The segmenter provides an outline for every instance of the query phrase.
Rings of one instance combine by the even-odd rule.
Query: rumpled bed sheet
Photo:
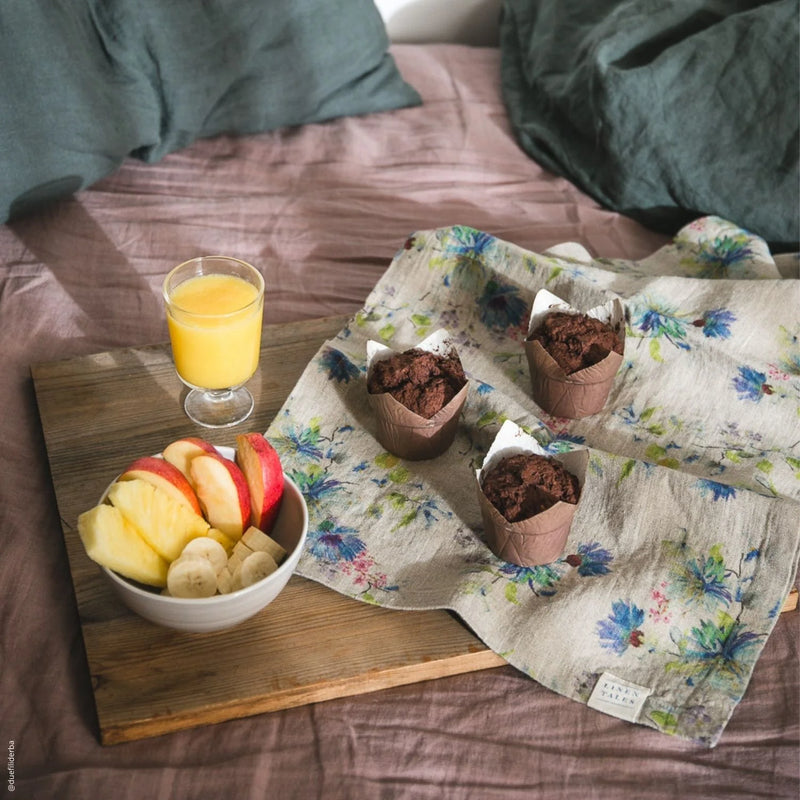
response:
[[[106,748],[98,743],[92,692],[29,368],[31,363],[168,340],[158,287],[171,265],[203,252],[227,252],[261,266],[267,279],[266,323],[357,312],[411,232],[463,223],[538,253],[561,241],[578,241],[597,257],[641,259],[668,240],[600,207],[566,181],[547,172],[519,150],[508,125],[499,90],[499,52],[491,49],[409,45],[392,48],[402,73],[423,94],[424,107],[253,136],[200,141],[152,166],[128,161],[116,175],[43,212],[0,228],[0,393],[3,457],[0,461],[0,520],[3,530],[0,725],[3,743],[14,741],[17,796],[40,798],[117,798],[282,797],[340,799],[593,797],[796,798],[800,736],[800,614],[782,615],[765,645],[746,692],[717,747],[709,750],[592,711],[541,686],[511,666],[312,705]]]

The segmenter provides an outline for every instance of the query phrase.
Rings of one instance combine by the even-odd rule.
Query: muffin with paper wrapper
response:
[[[476,475],[477,490],[487,546],[499,558],[523,567],[539,566],[555,561],[564,550],[574,516],[577,510],[588,464],[588,451],[584,449],[549,456],[538,442],[512,421],[507,420],[500,429]]]
[[[460,415],[467,397],[468,383],[456,349],[447,331],[440,328],[413,348],[398,352],[374,341],[367,341],[367,387],[376,422],[376,438],[390,453],[409,460],[433,459],[445,452],[453,442],[458,429]]]
[[[574,308],[548,290],[540,290],[534,299],[526,338],[524,345],[529,367],[533,400],[546,412],[554,416],[579,419],[599,412],[606,403],[617,372],[623,360],[625,337],[624,307],[617,297],[584,313]]]

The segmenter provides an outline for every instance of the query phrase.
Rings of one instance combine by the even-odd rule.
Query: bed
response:
[[[9,749],[7,778],[20,798],[190,798],[199,796],[333,798],[797,797],[800,781],[800,613],[773,608],[738,696],[713,736],[694,740],[668,724],[642,725],[601,712],[529,676],[512,658],[503,666],[270,712],[112,746],[101,746],[72,582],[59,517],[30,367],[36,364],[167,341],[160,286],[170,267],[201,253],[224,252],[259,266],[267,282],[265,322],[273,326],[342,314],[352,330],[395,291],[413,303],[415,275],[430,262],[430,247],[449,242],[474,259],[482,247],[505,264],[546,263],[549,288],[570,291],[581,271],[614,276],[606,286],[575,289],[571,299],[585,303],[638,286],[705,286],[709,315],[657,334],[638,318],[651,366],[689,348],[720,347],[728,319],[713,302],[718,286],[749,309],[750,298],[766,297],[783,325],[788,338],[768,377],[757,378],[764,354],[734,384],[744,408],[740,429],[752,422],[782,459],[778,465],[726,462],[732,474],[704,484],[708,505],[752,490],[761,523],[782,536],[774,581],[759,573],[758,592],[783,597],[797,582],[800,434],[796,413],[800,396],[796,176],[796,127],[785,129],[781,157],[765,155],[759,176],[774,168],[785,180],[749,188],[747,208],[737,206],[724,181],[715,190],[725,202],[713,208],[704,190],[722,177],[708,169],[693,182],[687,168],[658,162],[683,177],[663,189],[663,174],[648,173],[648,198],[640,199],[631,180],[621,187],[581,165],[584,137],[567,153],[563,130],[523,114],[543,91],[520,65],[526,53],[546,57],[545,39],[521,46],[523,35],[551,22],[552,4],[506,3],[495,46],[449,41],[387,41],[393,4],[383,3],[384,21],[373,5],[355,2],[346,21],[317,16],[313,36],[342,34],[318,70],[353,69],[355,40],[366,61],[314,102],[288,104],[294,117],[252,119],[268,70],[200,90],[183,106],[180,80],[194,82],[184,61],[160,73],[166,87],[157,102],[138,85],[124,4],[105,4],[117,14],[102,20],[97,10],[51,35],[64,41],[90,18],[92,31],[105,30],[102,64],[126,63],[126,76],[104,75],[97,93],[80,94],[80,80],[58,88],[72,110],[85,101],[88,115],[46,116],[57,104],[52,93],[36,110],[52,127],[45,135],[20,113],[37,93],[19,95],[0,125],[6,171],[0,245],[3,441],[0,488],[3,526],[2,730]],[[665,434],[652,432],[663,452],[648,439],[630,456],[669,480],[704,477],[702,458],[676,459]],[[727,241],[724,257],[681,263],[698,239]],[[594,142],[638,157],[608,116]],[[79,56],[52,44],[53,62],[93,68],[89,51]],[[0,13],[2,37],[24,19],[24,4],[11,4]],[[29,66],[13,76],[48,92],[54,83]],[[723,13],[713,5],[693,18],[707,36]],[[652,413],[617,422],[646,436]],[[548,418],[545,427],[567,440],[579,429]],[[796,76],[781,88],[785,106],[797,108]],[[772,3],[765,30],[775,30],[785,4]],[[757,25],[758,4],[738,3],[736,10]],[[280,89],[288,93],[305,84],[290,69]],[[594,447],[609,449],[612,439],[581,430]],[[764,407],[783,401],[774,430]],[[309,561],[304,574],[324,582],[326,573]],[[32,27],[42,37],[53,20],[44,14]],[[63,156],[48,160],[42,152],[56,140]],[[314,3],[301,3],[304,25],[314,18]],[[640,42],[634,50],[636,69],[646,62]],[[226,130],[226,114],[239,114],[235,131]],[[670,50],[662,37],[652,65]],[[347,328],[333,344],[347,352]],[[250,32],[261,24],[258,14],[245,19]],[[565,123],[554,98],[552,120]],[[175,112],[159,121],[158,104]],[[150,56],[159,53],[153,26]],[[565,81],[544,69],[564,91]]]

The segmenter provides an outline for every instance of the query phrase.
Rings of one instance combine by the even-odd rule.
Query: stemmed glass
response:
[[[184,400],[184,409],[189,418],[201,426],[215,428],[232,426],[245,420],[253,410],[253,397],[244,385],[255,373],[259,360],[263,311],[264,281],[260,272],[248,263],[232,257],[215,255],[194,258],[173,268],[163,281],[163,293],[174,362],[178,376],[190,389]]]

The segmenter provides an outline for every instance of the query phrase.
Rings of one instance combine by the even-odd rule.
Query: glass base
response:
[[[210,390],[192,389],[186,396],[184,402],[184,409],[188,417],[200,426],[211,428],[220,428],[233,426],[247,419],[254,408],[254,400],[248,389],[242,386],[234,389]]]

